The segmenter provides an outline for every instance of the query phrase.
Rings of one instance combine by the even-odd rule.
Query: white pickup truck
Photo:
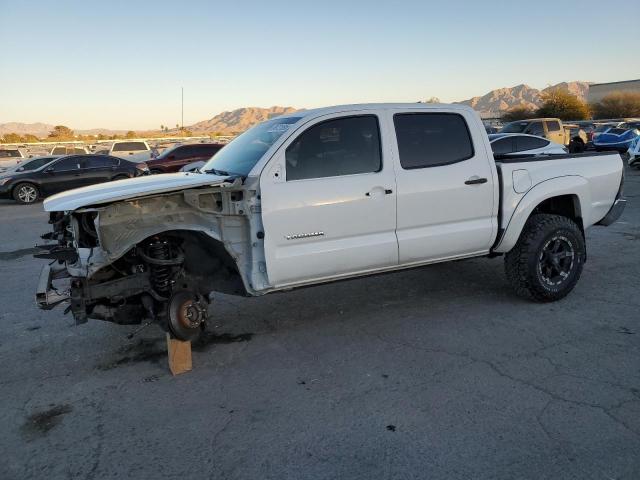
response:
[[[474,110],[461,105],[375,104],[332,107],[288,114],[256,125],[221,150],[197,173],[180,173],[143,177],[81,188],[49,197],[44,203],[54,230],[42,237],[52,241],[38,257],[55,260],[43,268],[36,296],[37,302],[45,310],[67,301],[78,324],[93,318],[127,325],[152,320],[178,338],[191,340],[199,334],[207,317],[210,292],[255,296],[319,283],[466,258],[504,255],[507,276],[516,293],[537,301],[560,300],[576,286],[586,258],[584,230],[594,224],[609,225],[619,217],[626,203],[622,195],[623,163],[618,153],[495,159],[482,123]]]

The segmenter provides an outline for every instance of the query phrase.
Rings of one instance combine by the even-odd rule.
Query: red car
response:
[[[197,144],[188,144],[178,145],[170,148],[161,153],[157,158],[145,161],[151,174],[177,172],[184,166],[191,163],[199,161],[207,161],[224,146],[223,144],[211,143],[201,143]]]

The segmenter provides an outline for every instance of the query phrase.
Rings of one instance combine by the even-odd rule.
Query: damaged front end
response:
[[[53,242],[41,247],[44,251],[34,256],[52,261],[42,271],[36,294],[36,302],[41,309],[50,309],[61,304],[68,304],[66,311],[72,313],[77,324],[97,319],[125,325],[153,322],[182,340],[192,340],[199,335],[207,319],[211,291],[240,295],[252,292],[250,273],[253,261],[259,261],[249,240],[257,226],[252,212],[258,212],[255,196],[241,190],[216,187],[190,190],[130,200],[67,212],[51,212],[49,222],[54,229],[42,237]]]

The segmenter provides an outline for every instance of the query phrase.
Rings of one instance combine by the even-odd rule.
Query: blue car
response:
[[[624,124],[619,127],[612,128],[605,132],[600,134],[594,139],[593,144],[597,151],[609,151],[611,150],[623,153],[627,151],[633,142],[640,134],[637,126]]]

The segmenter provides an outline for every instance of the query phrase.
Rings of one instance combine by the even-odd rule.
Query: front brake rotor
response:
[[[188,341],[195,340],[200,334],[207,319],[207,307],[200,296],[190,291],[184,290],[173,294],[170,300],[168,309],[169,317],[169,328],[172,334],[177,338],[181,340]]]

